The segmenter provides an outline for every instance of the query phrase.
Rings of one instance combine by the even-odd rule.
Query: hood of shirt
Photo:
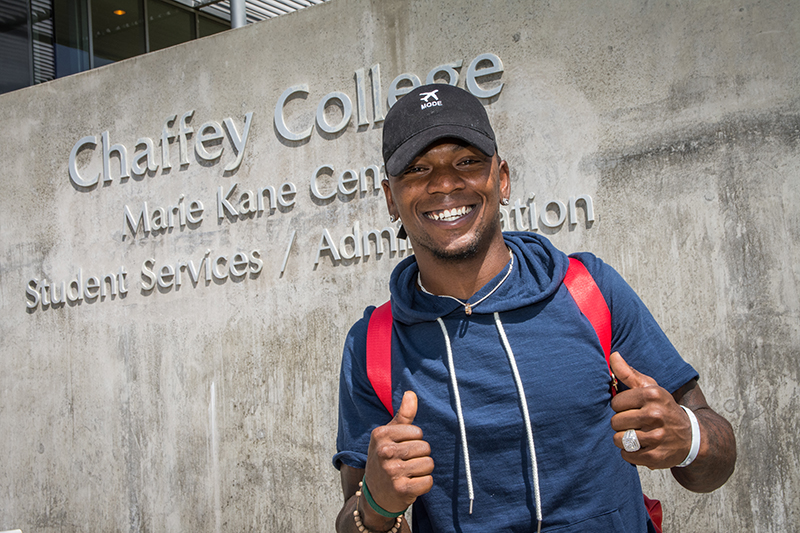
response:
[[[555,248],[546,237],[528,232],[506,232],[502,235],[508,247],[514,255],[514,265],[509,276],[492,295],[472,309],[474,314],[489,314],[508,311],[539,302],[549,297],[557,291],[566,273],[569,263],[567,255]],[[392,311],[394,319],[408,325],[436,320],[464,306],[454,300],[427,294],[417,289],[418,266],[415,257],[411,256],[402,261],[394,270],[390,280],[390,288],[392,300]],[[495,288],[507,273],[507,266],[466,302],[475,303]]]

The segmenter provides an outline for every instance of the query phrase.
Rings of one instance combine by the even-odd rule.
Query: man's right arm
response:
[[[387,425],[375,428],[371,434],[366,469],[358,469],[342,465],[340,470],[344,500],[344,504],[337,518],[336,527],[338,533],[358,532],[353,515],[357,505],[364,527],[375,532],[389,531],[395,525],[395,519],[385,517],[376,512],[367,502],[363,495],[359,498],[355,495],[360,481],[365,480],[374,501],[385,510],[393,513],[405,510],[420,496],[428,492],[432,486],[433,461],[430,455],[430,446],[423,438],[422,430],[413,424],[417,409],[417,396],[412,392],[406,392],[395,416]],[[411,532],[408,524],[404,521],[400,531]]]

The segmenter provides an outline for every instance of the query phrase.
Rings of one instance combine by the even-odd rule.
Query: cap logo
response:
[[[441,106],[442,104],[437,95],[438,89],[430,92],[424,92],[420,93],[420,99],[423,103],[421,105],[421,109],[423,109],[435,106]],[[433,99],[431,102],[431,97]]]

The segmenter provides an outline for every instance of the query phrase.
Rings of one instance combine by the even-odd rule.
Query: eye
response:
[[[480,159],[475,157],[468,157],[456,163],[459,166],[465,166],[463,167],[475,165],[483,163],[483,160]]]
[[[414,166],[412,165],[407,168],[403,173],[403,175],[407,175],[416,174],[422,172],[424,172],[424,167],[418,165]]]

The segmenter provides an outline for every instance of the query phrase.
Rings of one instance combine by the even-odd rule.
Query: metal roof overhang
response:
[[[247,24],[275,17],[328,1],[329,0],[244,0]],[[175,0],[178,2],[189,7],[225,20],[231,21],[231,2],[237,0]]]

